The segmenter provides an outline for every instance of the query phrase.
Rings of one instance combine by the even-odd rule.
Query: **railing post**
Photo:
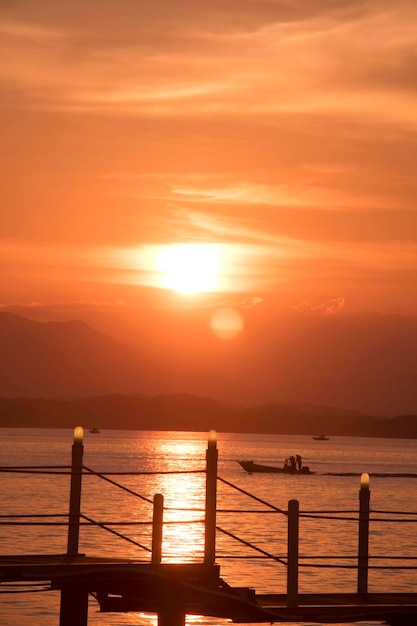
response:
[[[88,626],[88,590],[75,584],[62,589],[61,590],[60,613],[60,626]]]
[[[158,612],[158,626],[185,626],[186,622],[186,615],[184,609],[181,605],[181,603],[171,602],[169,598],[164,598],[165,607]]]
[[[294,499],[288,502],[288,534],[287,541],[288,545],[287,558],[287,608],[294,608],[298,607],[298,578],[299,544],[299,501]]]
[[[83,428],[79,426],[74,429],[74,439],[72,451],[71,477],[68,533],[67,552],[67,556],[77,556],[79,544],[79,532],[83,455]],[[87,626],[88,620],[88,590],[76,584],[72,584],[61,589],[60,610],[60,626]]]
[[[370,500],[369,475],[365,473],[361,475],[361,484],[359,492],[359,518],[358,541],[358,564],[357,587],[357,592],[361,594],[368,592],[368,572],[369,550],[369,530]]]
[[[155,494],[153,500],[153,515],[152,538],[152,554],[151,563],[161,563],[162,557],[162,548],[163,526],[163,518],[164,498],[162,494]]]
[[[217,496],[217,465],[218,461],[217,438],[217,433],[212,429],[208,434],[208,446],[206,452],[206,489],[205,512],[205,544],[204,563],[211,565],[215,564],[216,548],[215,550],[216,536],[216,518]]]
[[[73,556],[78,555],[79,537],[79,527],[80,517],[81,495],[82,470],[84,445],[83,447],[83,430],[81,426],[74,429],[74,442],[72,446],[71,484],[70,489],[69,522],[68,531],[67,554]]]

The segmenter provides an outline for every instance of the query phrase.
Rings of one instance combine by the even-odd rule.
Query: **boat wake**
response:
[[[391,477],[396,478],[400,477],[401,478],[417,478],[417,473],[391,473],[377,472],[373,473],[369,472],[369,477],[380,477],[387,478]],[[316,475],[329,476],[344,476],[342,477],[351,476],[361,476],[361,473],[353,472],[329,472],[325,473],[316,473]]]

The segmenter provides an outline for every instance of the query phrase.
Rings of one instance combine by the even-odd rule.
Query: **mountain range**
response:
[[[41,323],[4,311],[0,316],[0,397],[63,398],[70,399],[107,394],[120,394],[151,395],[167,393],[189,393],[235,401],[244,396],[254,400],[257,394],[247,386],[207,369],[164,354],[154,354],[119,341],[95,330],[82,321],[50,322]]]
[[[122,341],[80,320],[39,322],[8,311],[0,314],[0,396],[7,398],[77,399],[113,394],[140,397],[187,394],[211,399],[227,407],[246,408],[263,405],[302,406],[304,412],[327,414],[347,415],[362,414],[388,416],[415,414],[417,406],[417,319],[391,315],[347,316],[296,316],[252,324],[245,337],[234,343],[205,343],[198,320],[184,320],[171,329],[169,319],[160,316],[143,326],[138,318],[130,325],[120,321],[116,328],[132,341]]]
[[[417,414],[385,418],[340,411],[330,408],[306,406],[260,405],[247,408],[226,406],[212,400],[188,394],[176,394],[142,397],[115,394],[74,400],[19,398],[0,398],[0,427],[25,427],[72,428],[76,425],[81,425],[85,428],[177,431],[207,432],[212,429],[221,432],[264,433],[307,435],[326,433],[331,436],[356,436],[402,438],[417,438]]]

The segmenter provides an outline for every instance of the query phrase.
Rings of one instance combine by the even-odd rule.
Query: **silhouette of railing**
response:
[[[362,595],[368,592],[368,570],[417,570],[417,555],[369,555],[369,524],[408,524],[417,523],[417,511],[401,511],[371,510],[370,503],[369,476],[362,474],[358,509],[300,511],[298,500],[289,500],[287,511],[249,492],[217,475],[217,448],[214,434],[210,432],[205,468],[194,470],[154,472],[98,472],[83,464],[83,450],[82,435],[78,432],[72,448],[72,465],[50,466],[14,466],[0,467],[0,472],[6,473],[69,476],[71,481],[69,513],[46,513],[0,514],[0,526],[27,527],[33,526],[58,527],[68,527],[67,553],[70,557],[78,555],[80,528],[95,527],[133,545],[149,555],[152,563],[160,563],[163,559],[163,529],[168,524],[201,524],[204,529],[204,563],[209,565],[221,560],[239,559],[268,560],[287,569],[287,607],[296,607],[298,603],[298,580],[299,568],[357,570],[357,592]],[[153,500],[117,481],[116,476],[147,476],[162,474],[182,475],[187,474],[203,474],[206,480],[205,508],[187,508],[165,507],[163,494],[155,494]],[[80,508],[82,478],[87,476],[95,477],[140,500],[150,507],[149,519],[140,521],[100,520],[83,513]],[[357,540],[357,553],[339,555],[299,554],[299,525],[308,520],[314,520],[351,523],[358,525]],[[237,534],[227,527],[227,521],[220,525],[217,520],[225,514],[270,515],[281,516],[287,526],[287,553],[276,554]],[[265,508],[249,509],[242,508],[224,509],[217,508],[217,486],[218,482]],[[250,550],[248,554],[216,554],[216,534],[220,534]],[[152,528],[151,546],[132,538],[121,530],[146,526]],[[164,521],[165,511],[204,513],[204,518]]]

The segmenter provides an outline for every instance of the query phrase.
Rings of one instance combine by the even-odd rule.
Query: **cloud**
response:
[[[8,35],[2,45],[3,75],[11,86],[18,88],[27,106],[42,106],[136,116],[192,116],[200,118],[210,115],[243,116],[265,114],[276,115],[290,112],[333,113],[371,120],[382,119],[397,123],[417,125],[414,102],[415,88],[415,48],[417,41],[414,25],[417,12],[415,2],[404,0],[389,6],[376,2],[358,3],[315,3],[313,7],[298,8],[296,3],[246,2],[242,5],[212,1],[198,3],[198,9],[188,2],[176,3],[176,12],[171,12],[171,3],[158,2],[158,9],[128,3],[115,13],[111,2],[91,2],[86,10],[78,11],[65,2],[47,3],[52,13],[39,11],[30,3],[20,3],[26,10],[6,12],[4,29]],[[38,35],[52,33],[47,41]]]
[[[253,308],[264,302],[264,299],[260,297],[256,296],[252,296],[252,297],[245,298],[245,299],[239,302],[239,305],[244,308]]]
[[[121,300],[120,301],[108,302],[94,302],[82,301],[64,302],[46,303],[34,302],[28,303],[0,304],[0,310],[11,312],[22,313],[37,310],[46,313],[59,314],[63,313],[67,314],[73,312],[75,313],[80,312],[97,311],[95,310],[106,311],[119,310],[127,306],[125,301]]]
[[[192,202],[197,204],[208,203],[234,204],[238,205],[247,204],[255,204],[259,206],[280,206],[296,208],[308,207],[333,210],[345,208],[356,210],[372,205],[376,208],[377,199],[373,196],[362,193],[342,191],[316,184],[303,185],[295,183],[284,185],[270,184],[270,185],[246,182],[235,183],[231,181],[222,187],[208,187],[204,188],[185,186],[174,186],[172,194],[180,196],[188,202]]]
[[[336,314],[341,312],[345,305],[345,299],[346,298],[342,297],[331,299],[321,304],[317,305],[313,305],[306,301],[304,301],[297,305],[298,306],[290,307],[301,313],[311,313],[325,315],[331,315]]]
[[[46,27],[41,24],[26,22],[18,22],[5,20],[0,22],[0,35],[13,40],[22,40],[26,42],[35,41],[33,42],[45,43],[45,40],[58,40],[65,37],[65,32],[61,29],[57,29]]]

